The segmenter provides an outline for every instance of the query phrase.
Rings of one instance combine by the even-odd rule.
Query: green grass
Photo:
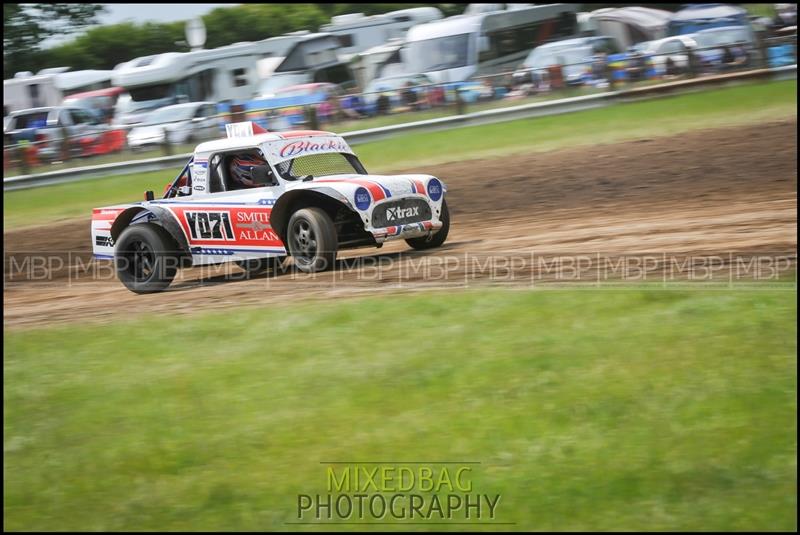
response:
[[[472,471],[473,492],[501,495],[496,521],[516,523],[502,528],[544,530],[795,530],[796,510],[796,292],[763,289],[747,291],[514,291],[490,290],[377,298],[144,319],[113,324],[6,331],[4,355],[4,523],[7,530],[259,530],[292,528],[297,494],[326,493],[324,460],[481,461]]]
[[[670,135],[695,129],[756,122],[781,118],[797,118],[797,82],[791,81],[745,84],[732,87],[563,115],[521,120],[490,125],[452,129],[445,132],[412,133],[377,142],[357,146],[356,150],[369,170],[377,172],[414,168],[424,171],[425,166],[452,161],[505,155],[520,152],[545,151],[564,147],[616,142],[634,138]],[[59,218],[88,215],[92,207],[141,199],[145,188],[160,192],[179,170],[175,170],[91,180],[56,186],[4,193],[4,224],[8,227],[36,224]]]

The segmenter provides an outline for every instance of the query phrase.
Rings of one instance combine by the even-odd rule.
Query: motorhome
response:
[[[111,71],[95,70],[69,71],[69,67],[60,67],[40,70],[36,75],[30,72],[21,72],[16,74],[14,78],[4,81],[4,116],[12,112],[30,108],[57,106],[69,95],[80,92],[105,88],[110,86]]]
[[[339,85],[346,89],[354,88],[357,84],[353,73],[348,65],[339,54],[340,49],[339,41],[334,35],[327,33],[318,33],[302,36],[284,55],[266,58],[258,62],[258,72],[261,82],[258,87],[256,99],[272,99],[278,91],[288,87],[311,83],[330,83]]]
[[[123,87],[128,92],[118,100],[116,121],[122,124],[134,124],[140,121],[145,113],[154,109],[182,102],[215,101],[246,101],[257,95],[263,76],[267,76],[286,60],[309,53],[312,64],[314,51],[308,51],[321,41],[336,42],[334,37],[324,34],[312,34],[306,30],[254,42],[242,42],[218,48],[181,53],[171,52],[137,58],[117,66],[113,72],[112,81],[115,86]],[[262,69],[261,63],[266,60],[277,64],[271,69]]]
[[[344,60],[348,60],[358,53],[382,44],[392,39],[404,38],[408,30],[415,25],[442,19],[443,15],[439,9],[434,7],[416,7],[366,17],[363,13],[355,13],[339,15],[332,18],[331,22],[320,27],[320,32],[331,33],[339,39],[340,47],[339,53]]]
[[[401,39],[392,39],[385,43],[356,54],[349,62],[360,87],[365,88],[375,79],[390,76],[398,75],[405,72],[400,51],[405,41]]]
[[[427,75],[437,82],[461,82],[475,76],[508,71],[519,65],[531,50],[544,43],[578,36],[577,14],[578,4],[545,4],[536,6],[490,11],[484,10],[476,15],[464,14],[437,21],[415,26],[406,35],[406,45],[401,52],[407,72]]]

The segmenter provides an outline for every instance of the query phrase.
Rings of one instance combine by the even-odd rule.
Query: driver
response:
[[[229,166],[230,174],[232,182],[236,189],[263,187],[265,184],[258,184],[253,180],[252,171],[254,167],[260,166],[268,166],[267,162],[259,155],[245,155],[243,156],[234,156],[231,160]],[[267,167],[269,176],[272,174],[268,167]]]

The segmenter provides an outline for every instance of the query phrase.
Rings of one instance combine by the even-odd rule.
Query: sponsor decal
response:
[[[259,199],[256,204],[263,205],[268,205],[270,206],[275,204],[276,200],[277,199]]]
[[[442,197],[443,193],[443,189],[442,184],[438,179],[434,178],[428,182],[427,190],[429,198],[434,201],[438,201]]]
[[[197,185],[196,187],[195,185],[193,189],[197,191],[205,191],[205,186]]]
[[[234,240],[234,234],[231,226],[230,217],[228,212],[198,212],[186,211],[185,215],[192,239],[217,240]]]
[[[349,152],[349,148],[344,141],[336,139],[328,139],[330,140],[316,142],[308,140],[300,140],[289,143],[283,146],[279,151],[280,158],[290,158],[313,152]]]
[[[270,246],[284,247],[282,243],[272,228],[270,222],[270,209],[261,207],[255,208],[230,208],[222,209],[216,207],[199,210],[182,207],[169,208],[175,213],[176,217],[183,227],[191,245],[207,245],[216,246],[223,243],[227,246],[255,246],[259,247]]]
[[[113,240],[111,236],[96,236],[95,242],[96,246],[105,247],[109,247],[113,246]]]
[[[386,209],[387,220],[392,221],[402,219],[419,215],[419,209],[418,205],[413,207],[406,208],[396,207]]]
[[[371,203],[371,198],[369,193],[366,188],[360,187],[356,189],[354,196],[355,205],[358,209],[364,211],[368,209]]]

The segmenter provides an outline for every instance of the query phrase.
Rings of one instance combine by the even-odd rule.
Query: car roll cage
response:
[[[195,158],[192,156],[182,170],[171,183],[167,190],[162,198],[165,199],[177,196],[179,191],[178,183],[185,173],[187,174],[187,181],[186,186],[191,187],[192,178],[191,173],[191,166]]]

